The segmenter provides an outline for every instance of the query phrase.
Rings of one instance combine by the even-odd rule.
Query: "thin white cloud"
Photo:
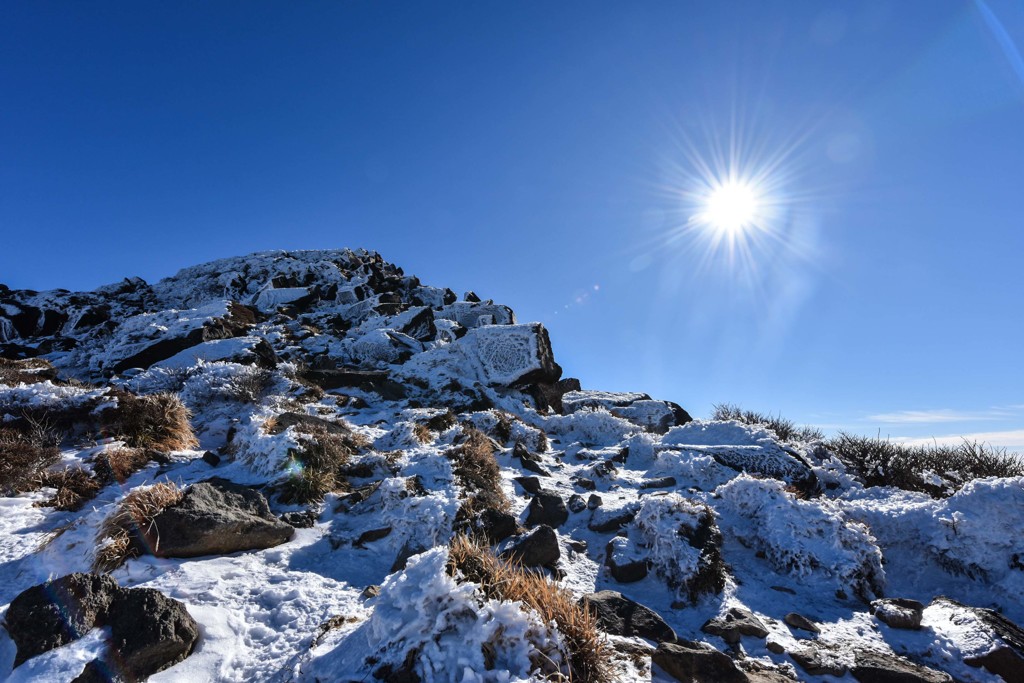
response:
[[[991,420],[998,419],[1004,416],[993,411],[979,413],[961,412],[949,409],[939,409],[935,410],[910,410],[872,415],[865,417],[865,421],[878,422],[889,424],[926,424],[960,422],[966,422],[978,420]]]
[[[1006,448],[1012,450],[1024,450],[1024,429],[949,435],[923,438],[917,437],[892,437],[892,441],[909,445],[959,445],[965,440],[973,442],[982,442],[995,447]]]

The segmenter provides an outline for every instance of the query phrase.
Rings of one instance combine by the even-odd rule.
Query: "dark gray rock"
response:
[[[319,516],[317,512],[313,510],[305,510],[303,511],[295,511],[286,513],[281,516],[281,520],[294,528],[310,528],[314,526]]]
[[[145,588],[135,588],[123,592],[111,605],[109,619],[111,634],[110,646],[113,653],[117,653],[117,662],[127,678],[140,680],[180,662],[191,653],[199,637],[198,625],[181,602],[168,598],[157,590]]]
[[[892,628],[915,630],[921,629],[924,606],[921,602],[911,599],[889,598],[872,601],[871,606],[871,612],[878,619]]]
[[[390,570],[390,574],[405,569],[409,559],[428,550],[419,540],[408,540],[400,550]]]
[[[76,680],[82,681],[138,681],[179,662],[191,653],[199,637],[199,627],[181,602],[171,599],[154,589],[142,588],[123,589],[109,576],[77,573],[33,587],[23,592],[12,601],[6,616],[7,629],[17,647],[15,667],[34,656],[76,640],[95,627],[108,627],[111,633],[108,652],[99,660],[90,662]]]
[[[732,607],[725,614],[708,620],[700,629],[704,632],[722,637],[728,644],[735,644],[740,642],[742,636],[751,636],[759,638],[766,638],[769,632],[762,621],[747,609],[740,607]]]
[[[675,477],[667,476],[643,481],[640,485],[640,489],[651,489],[675,487],[677,483]]]
[[[844,676],[848,668],[829,656],[827,652],[815,647],[803,647],[788,653],[793,660],[806,672],[811,675],[829,675],[839,677]]]
[[[820,633],[820,628],[811,620],[798,613],[790,612],[785,615],[784,622],[788,625],[793,628],[815,633],[815,634]]]
[[[605,590],[583,596],[580,601],[583,606],[595,614],[600,628],[610,634],[627,637],[639,636],[658,643],[665,642],[675,642],[677,638],[675,632],[657,613],[645,606],[630,599],[615,591]]]
[[[595,510],[603,504],[603,500],[598,494],[592,494],[588,497],[586,505],[589,510]]]
[[[315,384],[326,390],[342,388],[356,388],[375,393],[387,400],[399,400],[407,396],[407,391],[402,384],[392,379],[387,371],[351,369],[318,369],[306,371],[302,374],[302,378]]]
[[[514,534],[518,531],[519,527],[516,517],[510,513],[493,508],[486,508],[478,515],[477,526],[491,544],[496,544]]]
[[[522,476],[514,478],[514,481],[520,485],[527,493],[534,495],[539,494],[542,488],[539,478],[534,476]]]
[[[638,505],[628,505],[621,508],[609,509],[603,508],[595,513],[588,524],[588,528],[593,531],[605,533],[617,531],[633,520],[638,512]]]
[[[558,494],[542,491],[533,497],[528,507],[528,512],[525,523],[528,527],[543,524],[553,527],[557,527],[565,523],[568,519],[569,514],[564,500]]]
[[[579,513],[586,509],[587,509],[587,504],[581,496],[577,494],[572,494],[569,499],[568,504],[568,509],[573,513]]]
[[[368,530],[362,533],[353,544],[356,547],[364,547],[366,543],[371,543],[385,538],[391,534],[392,530],[391,526],[384,527]]]
[[[14,662],[15,667],[32,657],[78,639],[98,624],[106,623],[111,603],[120,590],[118,584],[108,575],[74,573],[25,590],[12,601],[5,617],[7,629],[18,650]]]
[[[273,516],[263,495],[254,489],[222,480],[213,480],[192,485],[177,505],[166,508],[155,517],[152,525],[142,531],[153,554],[162,557],[194,557],[273,547],[289,540],[294,533],[293,527]]]
[[[652,663],[661,667],[664,671],[683,683],[746,683],[747,677],[736,665],[729,656],[704,643],[685,641],[674,643],[662,642],[652,656]]]
[[[506,558],[527,567],[552,566],[560,559],[560,550],[556,532],[550,526],[541,525],[528,534],[501,555]]]
[[[632,552],[626,538],[616,537],[607,544],[605,563],[614,579],[622,583],[629,583],[639,581],[646,577],[649,571],[649,564],[646,557],[639,556]]]
[[[855,663],[850,669],[850,674],[861,683],[952,683],[952,677],[945,673],[933,669],[918,665],[904,658],[891,654],[874,651],[858,651],[855,655]]]

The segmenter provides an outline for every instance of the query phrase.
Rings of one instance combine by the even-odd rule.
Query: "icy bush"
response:
[[[381,501],[381,517],[387,525],[392,527],[396,537],[404,541],[412,541],[423,547],[432,547],[447,540],[451,532],[451,524],[458,506],[457,498],[453,492],[441,490],[418,496],[412,494],[409,489],[407,479],[402,477],[391,477],[383,480],[378,489]]]
[[[378,660],[375,670],[399,671],[408,658],[416,675],[426,683],[452,681],[489,683],[529,681],[544,661],[561,658],[562,639],[556,630],[542,623],[535,613],[523,610],[521,603],[485,599],[475,583],[458,583],[446,573],[448,548],[435,548],[412,558],[404,571],[389,576],[384,583],[369,620],[333,651],[314,661],[308,673],[333,678],[346,666],[360,666],[349,640],[365,639]]]
[[[567,415],[557,415],[549,417],[545,422],[546,429],[549,433],[559,435],[564,442],[578,441],[592,445],[609,445],[619,443],[629,435],[643,431],[639,427],[602,409],[583,410]]]
[[[256,366],[220,361],[207,363],[200,361],[188,378],[182,391],[182,397],[190,406],[199,407],[219,402],[230,401],[249,403],[257,401],[268,391],[275,379],[270,371]]]
[[[651,496],[644,498],[629,528],[629,544],[645,551],[646,558],[652,569],[672,587],[684,589],[690,599],[695,601],[701,594],[720,591],[724,584],[724,567],[720,554],[721,538],[711,508],[673,493],[663,496]]]
[[[880,591],[884,583],[881,552],[867,525],[851,521],[828,500],[799,500],[784,490],[784,483],[773,480],[763,480],[743,475],[715,490],[722,501],[721,509],[741,518],[732,530],[740,540],[764,553],[769,562],[780,571],[787,571],[802,579],[817,575],[831,577],[842,591],[850,591],[866,600]]]
[[[269,434],[266,427],[267,422],[273,418],[274,413],[266,408],[256,412],[237,426],[234,438],[231,444],[240,460],[252,471],[273,480],[280,479],[288,475],[288,467],[292,460],[291,453],[300,447],[293,427],[288,428],[278,434]]]
[[[56,385],[48,380],[40,383],[0,388],[0,416],[4,413],[15,413],[22,410],[49,409],[60,408],[66,410],[86,406],[104,399],[107,389],[93,389],[71,386]]]
[[[665,496],[646,498],[642,503],[633,522],[631,532],[636,532],[636,538],[641,544],[650,548],[650,561],[658,573],[677,583],[687,578],[696,571],[699,558],[699,550],[685,542],[678,533],[681,528],[694,529],[706,511],[705,507],[683,498],[676,493]]]
[[[650,476],[673,476],[680,486],[693,487],[706,491],[710,491],[739,475],[736,471],[720,464],[712,456],[698,452],[688,451],[669,450],[659,453],[649,472]],[[630,449],[630,463],[634,452]]]

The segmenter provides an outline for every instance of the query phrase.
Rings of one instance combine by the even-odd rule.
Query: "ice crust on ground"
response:
[[[261,489],[276,515],[310,512],[310,526],[296,529],[290,542],[264,550],[188,559],[133,558],[112,574],[121,585],[151,587],[183,602],[202,628],[198,649],[151,681],[370,681],[382,667],[411,665],[424,681],[526,681],[564,662],[565,635],[520,603],[485,598],[477,585],[447,571],[448,549],[470,486],[449,457],[474,427],[494,446],[502,493],[518,525],[529,521],[533,487],[568,504],[566,521],[556,524],[557,572],[541,568],[575,596],[612,589],[658,612],[680,636],[728,651],[725,641],[700,629],[706,621],[738,606],[752,611],[770,630],[767,640],[745,636],[741,644],[749,662],[795,672],[799,680],[837,680],[808,674],[789,655],[766,648],[773,641],[791,652],[812,642],[782,622],[788,612],[801,612],[820,626],[824,657],[850,664],[860,649],[897,653],[970,683],[994,683],[997,677],[963,662],[997,646],[990,628],[934,599],[941,594],[1024,623],[1024,479],[980,479],[945,498],[861,484],[816,444],[781,443],[770,430],[733,421],[695,420],[682,424],[679,410],[642,392],[607,392],[563,384],[543,326],[518,322],[509,307],[419,282],[370,251],[263,252],[199,265],[151,285],[133,278],[88,293],[0,291],[0,344],[6,353],[39,355],[58,368],[61,380],[0,385],[0,429],[27,413],[112,406],[111,387],[139,394],[176,393],[189,409],[200,446],[148,464],[121,484],[107,485],[78,512],[42,506],[55,490],[46,489],[0,498],[0,613],[22,591],[49,578],[91,568],[101,525],[128,492],[166,480],[185,487],[215,476]],[[283,503],[278,495],[309,435],[273,425],[284,413],[345,426],[367,443],[347,463],[343,486],[312,506]],[[14,644],[0,628],[0,679],[70,681],[104,648],[102,629],[13,669]],[[696,568],[700,552],[679,532],[709,509],[721,531],[726,587],[681,606],[674,588]],[[671,680],[636,651],[643,639],[606,635],[613,681]],[[924,602],[923,630],[890,629],[871,615],[867,601],[881,593]],[[56,468],[93,469],[95,455],[122,443],[73,433],[64,440]],[[180,339],[208,326],[226,337],[202,341],[116,375],[111,367],[168,338]],[[628,584],[613,579],[606,562],[608,553],[650,562],[648,575]],[[272,349],[277,359],[252,353],[258,343]]]

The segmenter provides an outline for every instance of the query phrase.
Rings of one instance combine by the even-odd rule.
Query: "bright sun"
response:
[[[700,215],[701,222],[718,232],[730,236],[738,236],[757,224],[761,207],[761,200],[757,189],[749,182],[731,179],[715,185],[706,197],[703,210]]]

